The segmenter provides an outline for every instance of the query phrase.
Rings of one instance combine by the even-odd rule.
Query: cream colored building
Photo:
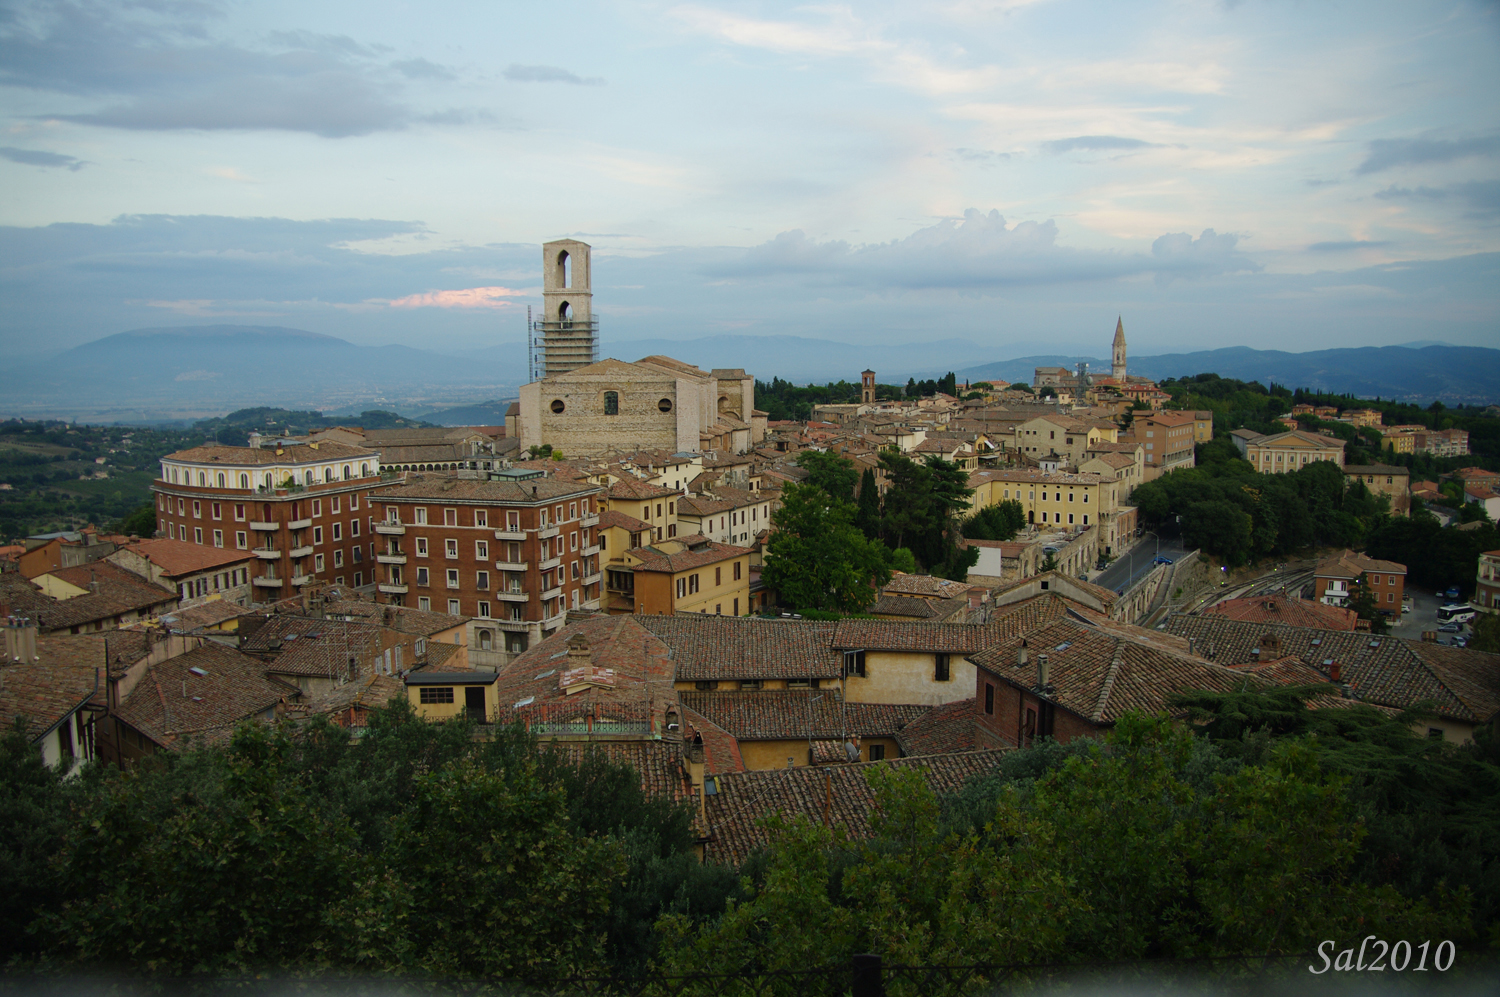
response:
[[[1319,434],[1299,430],[1265,436],[1239,431],[1231,434],[1236,446],[1256,470],[1265,473],[1287,473],[1321,461],[1329,461],[1343,468],[1345,441]]]

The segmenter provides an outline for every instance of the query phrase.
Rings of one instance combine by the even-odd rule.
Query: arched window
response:
[[[361,476],[365,477],[370,475],[370,465],[367,463],[362,463],[361,468]]]
[[[603,396],[604,410],[604,414],[609,415],[619,415],[619,397],[617,392],[613,391],[605,391]]]
[[[325,483],[332,482],[334,479],[333,470],[330,466],[324,469],[324,479]]]
[[[269,489],[273,489],[273,477],[271,473],[267,472],[264,477],[264,488]]]
[[[492,649],[493,636],[491,631],[487,629],[478,630],[479,644],[480,650],[488,650]]]
[[[573,316],[573,310],[569,302],[563,301],[558,308],[558,320],[565,323],[570,322]]]
[[[206,486],[206,477],[204,471],[199,471],[197,474],[197,482],[199,487]]]
[[[351,465],[343,465],[342,470],[342,476],[343,480],[350,480],[351,476]]]
[[[217,487],[222,488],[226,488],[226,475],[222,472],[217,473]]]
[[[173,467],[170,471],[171,475],[171,480],[173,484],[178,483],[178,472],[177,468]]]
[[[249,476],[245,473],[241,473],[239,476],[239,487],[242,489],[247,489],[250,487],[249,482]]]
[[[556,276],[559,288],[567,288],[571,286],[571,273],[570,256],[565,250],[559,252],[556,265]]]
[[[305,485],[312,485],[314,481],[313,472],[309,469],[304,472],[304,481]]]

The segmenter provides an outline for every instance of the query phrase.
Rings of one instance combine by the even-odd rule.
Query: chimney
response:
[[[39,657],[37,650],[37,624],[28,618],[11,616],[5,619],[5,663],[12,664],[38,661]]]
[[[1341,664],[1337,661],[1332,661],[1329,665],[1329,672],[1330,678],[1333,683],[1341,683]]]
[[[1037,658],[1037,689],[1044,692],[1049,686],[1050,671],[1049,657],[1046,653],[1040,653]]]

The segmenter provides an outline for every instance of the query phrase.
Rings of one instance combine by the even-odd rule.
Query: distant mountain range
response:
[[[112,335],[41,360],[12,363],[0,416],[71,417],[94,421],[154,422],[202,419],[253,405],[354,413],[377,407],[448,424],[501,424],[506,402],[527,379],[524,349],[511,343],[454,355],[403,346],[360,346],[326,335],[280,327],[217,325],[142,329]],[[1211,372],[1227,377],[1392,399],[1476,403],[1500,402],[1500,349],[1414,344],[1292,353],[1241,348],[1130,358],[1130,372],[1161,378]],[[881,383],[904,383],[908,377],[935,378],[953,370],[964,380],[1030,380],[1035,366],[1069,366],[1084,360],[1100,373],[1109,370],[1107,359],[1039,354],[1012,360],[982,362],[997,349],[957,338],[900,346],[864,346],[787,336],[722,335],[687,341],[659,340],[605,342],[603,355],[631,361],[661,353],[706,368],[743,368],[763,381],[777,376],[800,383],[857,380],[861,368],[874,368]]]

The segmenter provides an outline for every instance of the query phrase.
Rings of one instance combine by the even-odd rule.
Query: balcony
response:
[[[560,555],[539,562],[538,568],[543,571],[559,567],[562,560]]]
[[[406,584],[386,583],[378,583],[377,588],[380,593],[404,595],[408,592],[408,587]]]
[[[310,517],[291,521],[287,525],[289,530],[298,530],[310,528],[313,522]]]
[[[580,556],[587,557],[596,555],[601,551],[600,545],[596,544],[583,548],[580,552]]]
[[[291,579],[293,586],[305,586],[311,584],[316,580],[314,575],[309,573],[294,575]]]
[[[258,558],[264,560],[279,560],[281,556],[280,550],[275,548],[262,548],[258,547],[253,549],[252,553]]]
[[[590,600],[586,600],[581,604],[580,608],[586,610],[599,611],[601,607],[600,603],[600,599],[596,598]]]
[[[273,576],[263,576],[252,579],[252,584],[259,587],[279,589],[284,586],[284,580]]]
[[[407,563],[407,555],[403,553],[379,553],[376,559],[378,563],[385,564],[399,564],[403,565]]]
[[[526,532],[522,529],[518,528],[514,530],[506,529],[495,529],[494,536],[496,540],[517,541],[522,541],[526,539]]]
[[[544,602],[560,597],[564,591],[561,585],[547,590],[542,593],[541,598]]]
[[[313,553],[314,548],[310,545],[305,544],[300,546],[292,548],[289,553],[292,558],[301,558],[309,556]]]
[[[566,608],[552,617],[545,618],[541,623],[544,630],[550,630],[558,628],[566,623],[567,613]]]
[[[580,526],[585,528],[597,526],[600,520],[599,514],[595,513],[591,514],[586,514],[580,517]]]
[[[406,531],[404,524],[397,522],[375,522],[374,529],[376,533],[382,535],[404,535]]]
[[[584,586],[598,583],[602,581],[603,576],[603,572],[595,572],[584,576],[581,581]]]
[[[276,531],[280,529],[279,524],[272,522],[250,521],[247,525],[251,530],[262,531]]]
[[[499,571],[525,572],[529,566],[529,562],[523,561],[516,562],[504,561],[496,561],[494,564],[495,569]]]
[[[542,528],[537,531],[537,535],[539,539],[547,539],[558,536],[561,530],[560,526],[555,525]]]
[[[523,620],[491,620],[490,622],[494,624],[503,631],[515,633],[528,633],[532,624]]]
[[[525,591],[507,590],[495,592],[495,597],[499,600],[509,602],[524,603],[530,600],[529,593]]]

